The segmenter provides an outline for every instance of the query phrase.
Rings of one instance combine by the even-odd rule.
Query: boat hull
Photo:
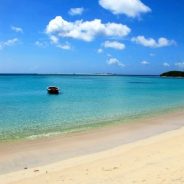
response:
[[[55,94],[55,95],[59,94],[59,89],[56,87],[48,87],[47,91],[49,95],[50,94]]]

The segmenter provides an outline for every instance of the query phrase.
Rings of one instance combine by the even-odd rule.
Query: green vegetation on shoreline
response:
[[[184,77],[184,72],[182,71],[170,71],[168,72],[163,73],[159,76],[164,77]]]

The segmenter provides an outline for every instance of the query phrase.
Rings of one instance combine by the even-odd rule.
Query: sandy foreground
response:
[[[78,157],[64,160],[56,163],[34,168],[29,168],[24,170],[2,175],[0,175],[0,184],[58,184],[62,183],[67,184],[137,184],[143,183],[154,184],[184,184],[184,128],[180,128],[178,129],[164,133],[131,143],[119,146],[115,148],[100,152]]]

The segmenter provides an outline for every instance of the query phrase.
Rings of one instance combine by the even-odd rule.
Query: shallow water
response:
[[[157,113],[184,106],[184,80],[182,79],[151,77],[121,76],[79,76],[49,75],[0,75],[0,141],[7,140],[25,138],[33,138],[38,136],[58,134],[58,133],[75,131],[96,126],[102,126],[109,122],[112,123],[119,121],[125,122],[132,118],[136,118],[144,116],[148,116],[154,113]],[[46,90],[47,86],[51,86],[53,85],[58,86],[62,92],[60,95],[48,95]]]

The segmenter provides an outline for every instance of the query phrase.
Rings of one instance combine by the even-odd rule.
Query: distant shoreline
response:
[[[105,74],[79,74],[81,73],[71,74],[70,73],[66,74],[68,73],[64,74],[65,73],[57,74],[51,74],[43,73],[45,74],[39,73],[0,73],[0,77],[1,76],[13,75],[17,76],[21,75],[19,76],[24,75],[36,75],[34,76],[38,75],[42,75],[45,76],[43,75],[47,76],[45,75],[53,76],[51,75],[58,76],[56,75],[61,76],[136,76],[134,77],[139,76],[152,76],[159,77],[159,75],[147,75],[131,74],[107,74],[109,73]]]

